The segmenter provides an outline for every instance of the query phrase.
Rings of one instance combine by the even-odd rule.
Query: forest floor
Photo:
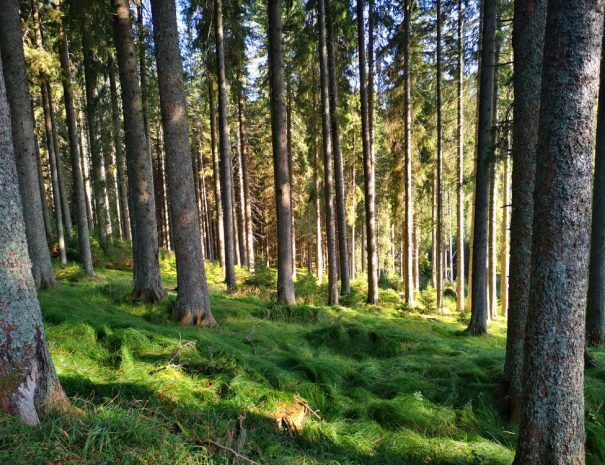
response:
[[[132,305],[129,300],[131,272],[97,268],[95,279],[85,279],[75,264],[58,270],[59,287],[39,293],[50,347],[61,381],[75,408],[71,413],[45,417],[41,428],[26,427],[7,415],[0,416],[0,463],[5,464],[251,464],[222,449],[228,447],[259,464],[470,464],[511,464],[517,432],[499,414],[497,398],[505,350],[505,320],[491,322],[489,337],[471,337],[464,334],[465,318],[453,315],[453,301],[448,300],[451,315],[406,309],[385,280],[377,307],[364,304],[364,283],[355,280],[352,293],[340,307],[322,307],[327,291],[301,270],[296,285],[298,306],[279,306],[270,301],[276,278],[273,271],[261,268],[256,276],[238,269],[239,292],[226,296],[219,266],[208,262],[207,270],[213,312],[221,326],[214,328],[187,327],[171,322],[168,309],[176,294],[174,259],[165,256],[161,265],[169,300],[160,305]],[[593,352],[600,366],[587,370],[586,405],[588,465],[605,464],[605,351]],[[430,307],[431,297],[424,294],[420,300]]]

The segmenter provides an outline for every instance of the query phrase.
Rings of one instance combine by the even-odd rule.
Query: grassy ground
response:
[[[59,270],[60,287],[40,294],[50,347],[63,386],[77,408],[72,413],[47,417],[39,429],[27,427],[6,416],[0,416],[0,464],[225,464],[237,462],[206,439],[238,450],[244,455],[262,464],[511,464],[517,432],[500,417],[494,397],[503,363],[505,323],[492,323],[489,337],[473,338],[461,334],[466,322],[452,316],[428,314],[404,309],[395,290],[381,290],[381,305],[363,305],[364,283],[356,281],[344,307],[324,308],[325,290],[301,272],[296,286],[300,304],[290,308],[273,304],[269,290],[274,284],[275,275],[265,268],[254,277],[239,269],[240,292],[225,296],[219,267],[207,265],[213,311],[221,327],[208,329],[182,326],[169,321],[168,307],[176,295],[170,291],[167,304],[134,306],[129,302],[130,272],[98,269],[95,279],[84,279],[75,265]],[[589,464],[605,463],[605,352],[594,353],[601,366],[588,371],[586,385]],[[168,257],[162,263],[166,289],[175,288],[174,262]],[[277,419],[282,418],[289,430],[277,428]],[[430,308],[431,297],[424,294],[420,300]],[[306,410],[303,404],[316,411],[317,417]],[[303,428],[299,421],[304,413],[306,420]]]

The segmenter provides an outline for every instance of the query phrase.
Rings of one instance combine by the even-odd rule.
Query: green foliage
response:
[[[420,305],[420,309],[422,313],[431,313],[436,311],[436,302],[437,304],[436,291],[432,287],[428,286],[424,290],[420,291],[418,300]]]
[[[129,299],[131,272],[97,269],[96,279],[70,279],[78,268],[61,268],[61,284],[55,289],[39,293],[50,347],[62,384],[78,410],[45,418],[40,428],[30,428],[5,415],[0,415],[0,463],[22,464],[37,463],[195,464],[226,465],[232,458],[207,445],[206,437],[233,447],[238,415],[245,416],[246,437],[240,452],[261,463],[276,465],[296,463],[317,465],[331,463],[381,465],[387,463],[424,464],[507,465],[512,462],[515,439],[514,429],[503,420],[491,399],[503,364],[505,326],[500,320],[492,323],[489,337],[478,339],[459,335],[465,326],[447,315],[429,319],[414,313],[402,317],[399,304],[363,305],[363,283],[354,282],[350,308],[309,305],[281,306],[256,293],[224,296],[221,272],[216,263],[207,262],[212,308],[220,324],[219,328],[201,328],[178,325],[171,321],[165,305],[133,305]],[[605,371],[599,367],[588,370],[586,384],[588,465],[602,463],[605,416],[599,406],[605,393]],[[321,420],[309,415],[299,435],[277,431],[274,417],[286,405],[295,405],[299,398],[320,414]],[[305,300],[321,296],[325,289],[301,273],[297,284],[306,290]],[[169,253],[161,263],[168,283],[172,283],[174,260]],[[595,350],[594,357],[604,363],[605,352]],[[238,269],[240,283],[251,275]]]

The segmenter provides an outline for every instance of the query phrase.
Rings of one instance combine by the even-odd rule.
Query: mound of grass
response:
[[[299,305],[285,306],[273,303],[275,271],[260,267],[255,275],[237,268],[238,291],[225,296],[222,270],[216,262],[206,263],[213,311],[221,326],[214,329],[183,326],[171,321],[167,307],[175,295],[173,291],[162,305],[134,304],[130,301],[131,271],[97,268],[95,279],[83,279],[74,265],[59,269],[59,287],[39,293],[50,347],[63,386],[76,408],[70,413],[45,417],[41,428],[26,427],[7,415],[0,415],[0,463],[129,464],[191,464],[224,465],[233,463],[233,457],[207,442],[207,438],[266,465],[306,464],[381,465],[388,463],[447,465],[510,465],[513,459],[516,432],[500,415],[493,397],[502,369],[505,345],[505,324],[501,319],[490,323],[490,337],[476,338],[463,335],[464,321],[445,315],[404,314],[394,285],[381,290],[381,305],[365,306],[365,280],[353,280],[351,295],[342,299],[344,307],[324,307],[326,289],[301,270],[296,286]],[[587,371],[586,390],[588,465],[604,463],[605,416],[600,403],[605,396],[605,352],[598,350],[593,355],[602,365]],[[275,415],[286,406],[306,405],[304,428],[297,432],[277,430]],[[176,281],[174,255],[163,251],[161,267],[166,289],[174,288]],[[430,294],[425,307],[432,307]]]

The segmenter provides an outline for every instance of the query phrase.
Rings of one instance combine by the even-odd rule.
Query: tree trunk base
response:
[[[54,273],[46,277],[44,274],[41,274],[40,279],[40,283],[38,288],[42,290],[48,289],[52,289],[56,287],[56,280],[55,278]]]
[[[482,324],[471,321],[466,331],[467,334],[474,336],[483,336],[487,335],[487,328]]]
[[[164,297],[164,293],[162,289],[156,288],[148,288],[144,289],[134,289],[131,294],[132,301],[138,301],[151,303],[156,304],[161,302]]]
[[[212,327],[219,325],[213,316],[211,311],[201,306],[197,306],[195,307],[183,304],[179,305],[175,304],[173,308],[172,315],[174,319],[182,324],[186,325],[207,326]]]

